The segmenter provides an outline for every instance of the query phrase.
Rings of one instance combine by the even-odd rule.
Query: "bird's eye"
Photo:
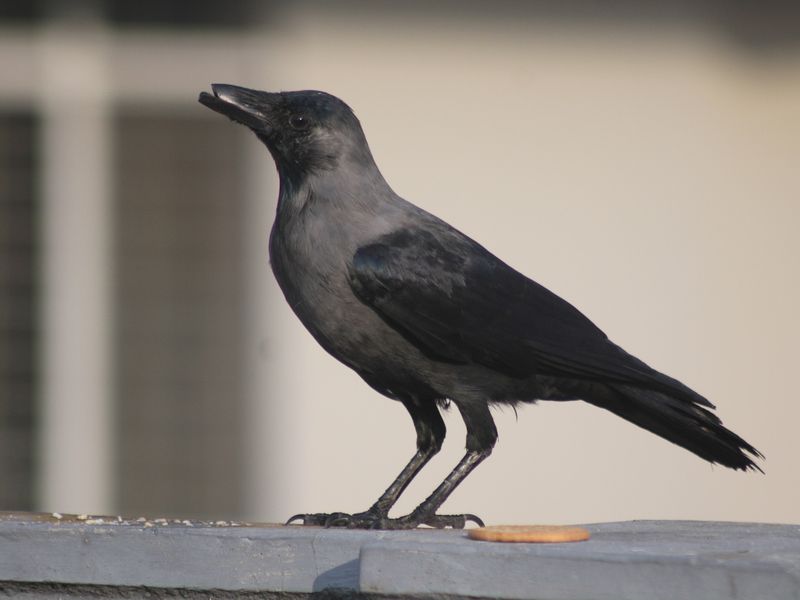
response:
[[[292,115],[289,119],[289,123],[292,128],[296,130],[300,131],[308,129],[310,122],[308,118],[302,115]]]

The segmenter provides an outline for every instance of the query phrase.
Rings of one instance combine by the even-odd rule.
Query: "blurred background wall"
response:
[[[267,267],[267,238],[278,190],[272,160],[252,135],[196,104],[197,93],[216,81],[267,89],[323,89],[346,99],[361,119],[378,163],[396,192],[447,219],[516,267],[575,304],[627,349],[711,398],[726,424],[766,453],[766,476],[728,472],[584,403],[546,404],[496,414],[501,439],[495,452],[448,501],[446,510],[477,512],[489,522],[583,522],[644,517],[798,522],[800,516],[797,372],[800,292],[800,7],[788,2],[516,2],[13,2],[0,2],[0,509],[281,520],[298,511],[363,510],[376,498],[414,451],[414,431],[403,407],[379,396],[317,346],[286,307]],[[464,429],[457,414],[449,414],[446,448],[410,488],[396,510],[409,510],[430,491],[462,455]]]

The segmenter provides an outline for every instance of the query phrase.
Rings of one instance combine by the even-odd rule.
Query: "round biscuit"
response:
[[[496,526],[490,526],[468,530],[468,538],[475,540],[500,542],[533,543],[558,543],[584,541],[589,539],[590,534],[586,529],[575,526],[533,525],[500,525]]]

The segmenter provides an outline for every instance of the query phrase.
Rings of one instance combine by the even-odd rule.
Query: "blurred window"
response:
[[[243,276],[242,244],[243,230],[241,133],[224,120],[194,118],[168,112],[121,112],[115,117],[115,266],[117,442],[118,462],[117,503],[121,513],[191,517],[241,515],[242,464],[240,436],[243,405],[240,346]]]
[[[33,475],[35,400],[37,375],[36,350],[38,335],[37,310],[38,285],[37,274],[38,227],[37,222],[38,208],[34,185],[36,169],[36,121],[30,114],[0,113],[0,475],[0,509],[29,510],[33,508]]]

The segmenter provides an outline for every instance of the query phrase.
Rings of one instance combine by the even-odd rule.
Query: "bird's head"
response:
[[[369,166],[374,164],[360,124],[348,105],[334,96],[321,91],[266,92],[225,84],[212,84],[212,93],[202,92],[199,97],[200,103],[251,129],[267,146],[273,157],[280,173],[293,179],[323,170],[332,170],[344,162]]]

